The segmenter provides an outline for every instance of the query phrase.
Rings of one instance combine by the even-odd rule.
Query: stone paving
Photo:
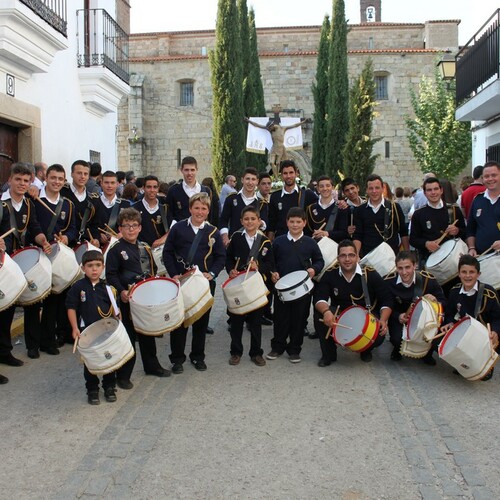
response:
[[[361,363],[357,355],[340,350],[338,362],[326,368],[318,368],[319,351],[318,340],[305,339],[301,364],[290,364],[285,355],[261,368],[252,364],[246,354],[238,367],[228,366],[229,344],[223,300],[218,295],[210,323],[217,332],[207,338],[207,372],[198,373],[187,363],[183,374],[164,379],[145,376],[139,359],[133,377],[135,388],[130,391],[119,390],[117,403],[106,403],[101,392],[101,406],[87,405],[81,364],[66,345],[59,356],[41,355],[40,360],[28,360],[23,343],[15,345],[14,354],[26,361],[21,369],[0,365],[0,372],[10,378],[9,384],[0,387],[1,400],[2,472],[0,478],[1,498],[138,498],[236,498],[447,499],[491,499],[500,497],[499,450],[497,443],[499,372],[488,382],[469,382],[453,374],[451,367],[440,361],[432,368],[417,360],[389,361],[390,345],[386,342],[374,355],[372,364]],[[158,340],[160,361],[168,367],[168,336]],[[263,350],[268,351],[272,328],[263,329]]]

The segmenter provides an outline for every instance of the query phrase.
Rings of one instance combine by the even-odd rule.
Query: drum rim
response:
[[[369,339],[367,344],[364,348],[354,352],[362,352],[369,348],[372,344],[373,345],[379,334],[380,328],[380,321],[365,307],[359,305],[353,304],[345,309],[339,314],[338,319],[340,320],[341,316],[345,314],[349,310],[356,308],[362,309],[369,314],[365,314],[365,321],[361,332],[365,332],[367,324],[369,324],[370,316],[371,315],[377,320],[376,325],[375,331],[373,337]],[[345,344],[338,344],[348,348],[348,347],[354,345],[360,341],[366,334],[362,333],[356,336],[353,340]],[[334,340],[336,340],[336,334],[335,334],[337,325],[334,325],[332,332]]]
[[[459,325],[461,325],[465,322],[468,321],[472,323],[470,320],[475,319],[470,316],[467,315],[462,318],[454,324],[452,328],[448,331],[440,343],[438,349],[438,353],[440,357],[443,353],[443,350],[447,341],[449,338]]]
[[[146,278],[134,284],[131,288],[129,293],[129,297],[132,298],[133,293],[138,287],[146,282],[151,281],[159,281],[159,280],[172,282],[172,283],[176,285],[179,294],[180,289],[180,285],[178,281],[166,276],[154,276],[156,277],[152,277]]]
[[[245,274],[248,272],[245,270],[241,271],[239,271],[237,275],[232,278],[228,278],[222,285],[222,288],[224,288],[229,282],[233,280],[239,276],[243,274]],[[251,274],[259,271],[256,271],[250,270],[248,274],[253,276],[255,274]]]
[[[296,283],[293,285],[286,288],[278,288],[279,281],[292,273],[289,273],[278,280],[275,284],[275,288],[278,292],[285,293],[296,288],[305,283],[309,280],[311,280],[311,278],[306,270],[300,270],[296,271],[293,271],[293,273],[298,272],[304,272],[306,273],[305,277],[301,281]]]
[[[450,256],[451,252],[456,246],[458,244],[458,240],[462,238],[452,238],[454,239],[445,240],[437,251],[432,253],[427,257],[425,265],[426,269],[431,269],[436,266],[440,264],[447,258]],[[444,246],[449,243],[453,243],[453,245],[450,250],[442,259],[435,263],[430,266],[428,264],[429,258],[434,255],[440,250],[445,247]]]
[[[30,250],[36,250],[40,253],[43,253],[43,250],[39,247],[34,245],[30,245],[18,249],[11,253],[10,257],[12,258],[16,255],[22,253],[23,251]]]
[[[415,302],[409,315],[407,323],[407,331],[408,331],[413,315],[417,305],[423,302],[428,303],[430,307],[434,310],[432,305],[433,303],[437,304],[438,308],[436,315],[438,317],[438,321],[443,314],[443,308],[442,304],[438,301],[433,301],[429,299],[424,296],[422,296]],[[438,323],[438,329],[442,322],[442,319]],[[412,341],[412,339],[410,338],[407,340]],[[409,336],[409,331],[408,334]]]

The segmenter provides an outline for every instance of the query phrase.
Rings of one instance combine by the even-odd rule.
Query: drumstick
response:
[[[433,341],[434,340],[442,337],[446,335],[449,332],[445,331],[447,332],[443,332],[435,336],[428,339],[426,340],[429,342]]]
[[[479,255],[482,256],[486,254],[493,249],[493,246],[491,246],[481,254]]]
[[[329,327],[327,331],[325,337],[325,339],[326,341],[331,334],[332,332],[332,327]]]
[[[249,262],[248,265],[246,273],[244,280],[245,282],[247,278],[251,267],[251,265],[254,259],[252,258],[254,257],[251,257]]]
[[[77,336],[76,336],[74,341],[72,353],[74,354],[76,351],[79,337]]]
[[[321,227],[317,230],[320,231],[326,226],[326,222],[325,222],[320,226]]]
[[[117,233],[107,224],[105,224],[105,226],[113,236],[118,237],[118,233]]]
[[[55,216],[57,214],[40,198],[36,198],[37,201]]]
[[[101,228],[98,228],[99,231],[111,237],[116,237],[115,234],[113,234]]]
[[[89,241],[91,241],[95,238],[93,238],[89,228],[87,228],[87,232],[89,236]]]
[[[240,259],[240,257],[238,257],[235,264],[234,269],[235,270],[237,271],[239,265]]]
[[[487,327],[489,336],[490,343],[493,354],[494,353],[496,352],[495,347],[493,344],[493,339],[492,341],[491,334],[492,332],[490,323],[487,323]]]
[[[442,236],[435,241],[437,242],[435,243],[440,244],[447,235],[448,237],[448,233],[446,231],[441,235]],[[458,221],[458,219],[457,219],[450,225],[455,225]]]
[[[349,326],[336,322],[334,322],[333,325],[338,326],[342,328],[343,328],[347,329],[352,330],[353,328]],[[319,321],[324,323],[324,321],[323,319],[319,319]]]
[[[3,239],[10,234],[16,230],[16,228],[12,228],[6,232],[2,235],[1,234],[0,239]]]

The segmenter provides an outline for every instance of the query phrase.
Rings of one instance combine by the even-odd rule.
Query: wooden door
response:
[[[12,164],[18,161],[18,129],[14,127],[1,123],[0,124],[0,187],[8,180],[10,173],[10,168]]]

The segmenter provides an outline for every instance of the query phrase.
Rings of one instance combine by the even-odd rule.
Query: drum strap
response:
[[[255,239],[250,250],[247,260],[247,265],[252,257],[253,259],[254,260],[258,260],[258,256],[261,243],[263,238],[262,234],[258,232],[256,235]]]
[[[166,234],[169,230],[169,228],[167,218],[167,208],[165,204],[159,204],[159,207],[162,223]]]
[[[189,267],[187,268],[192,267],[192,263],[194,259],[195,255],[203,234],[203,229],[199,229],[195,236],[190,248],[188,254],[185,264]]]
[[[18,241],[21,247],[23,247],[25,243],[26,235],[26,229],[28,225],[29,220],[26,222],[25,230],[21,232],[17,226],[17,224],[14,209],[12,205],[11,200],[6,200],[6,203],[9,209],[10,219],[10,226],[15,229],[13,234]],[[27,201],[28,207],[29,209],[29,201]],[[28,218],[29,219],[29,215]]]
[[[349,206],[350,214],[350,220],[349,225],[354,225],[354,213],[355,207],[352,205]],[[348,236],[352,239],[354,235],[352,234]]]
[[[416,273],[414,292],[413,293],[412,303],[416,301],[415,300],[422,296],[424,291],[423,279],[419,272]]]
[[[365,300],[365,306],[367,310],[371,310],[371,302],[368,288],[367,277],[367,272],[365,267],[365,269],[361,275],[361,281],[363,293]]]
[[[300,188],[299,191],[298,195],[299,199],[299,204],[300,208],[304,209],[305,205],[305,188]]]
[[[91,202],[89,201],[88,201],[82,218],[79,232],[78,237],[78,242],[80,242],[81,241],[86,230],[86,228],[88,221],[89,221],[93,206]]]
[[[46,237],[49,239],[53,232],[61,213],[64,200],[63,201],[62,196],[58,203],[55,210],[55,214],[53,215],[49,225],[47,229]]]
[[[338,211],[338,206],[339,205],[335,204],[332,210],[325,227],[324,230],[329,233],[333,228],[337,217]]]
[[[115,231],[115,227],[117,222],[118,216],[121,206],[121,200],[117,200],[113,206],[111,212],[110,217],[108,222],[108,226]]]
[[[393,207],[391,203],[390,209],[384,206],[384,224],[383,239],[386,243],[389,238],[389,225],[390,215],[392,212]]]
[[[477,295],[474,310],[474,318],[478,319],[477,318],[481,309],[485,287],[485,283],[479,283]]]
[[[149,276],[153,276],[154,272],[153,259],[151,254],[148,250],[149,246],[145,243],[139,240],[138,245],[140,256],[140,263],[142,272],[142,276],[146,277]]]
[[[106,285],[106,289],[112,306],[113,308],[114,316],[117,317],[118,317],[120,312],[118,308],[116,300],[111,288],[109,285]]]

